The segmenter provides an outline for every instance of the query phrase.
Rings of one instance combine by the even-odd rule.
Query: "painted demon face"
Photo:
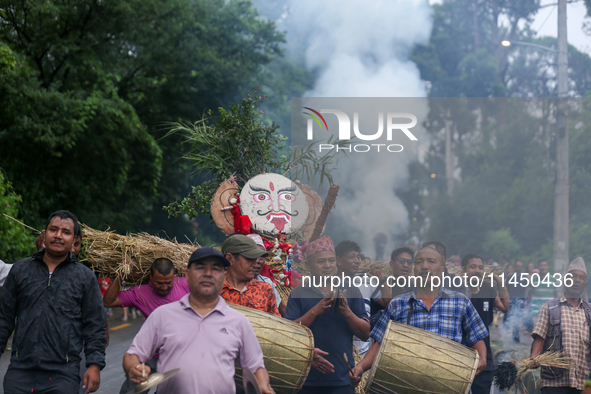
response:
[[[282,175],[270,173],[258,175],[249,180],[242,190],[240,197],[240,206],[242,215],[248,215],[255,229],[261,232],[274,235],[280,232],[285,234],[294,233],[302,227],[308,217],[308,204],[305,195],[297,185]]]

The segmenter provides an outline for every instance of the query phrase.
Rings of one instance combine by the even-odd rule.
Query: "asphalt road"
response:
[[[134,320],[130,318],[127,322],[121,322],[122,310],[119,308],[115,308],[113,317],[108,319],[110,330],[110,342],[106,352],[106,366],[101,372],[101,384],[97,394],[118,394],[125,377],[122,367],[123,356],[126,352],[144,320],[143,318],[138,318]],[[5,351],[0,360],[0,379],[3,380],[6,371],[9,363],[10,355],[10,351]],[[3,385],[0,383],[0,394],[4,394]],[[84,359],[81,366],[82,374],[85,370]],[[151,389],[150,394],[155,392],[155,389]],[[80,393],[84,393],[81,389]]]

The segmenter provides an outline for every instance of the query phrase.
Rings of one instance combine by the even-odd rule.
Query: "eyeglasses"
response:
[[[405,264],[413,266],[413,260],[411,259],[405,259],[400,257],[396,259],[397,262],[404,265]]]

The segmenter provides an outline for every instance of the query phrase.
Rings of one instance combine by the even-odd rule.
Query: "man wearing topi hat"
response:
[[[587,270],[584,261],[581,257],[577,257],[569,266],[563,281],[565,288],[564,297],[546,302],[540,308],[536,324],[532,333],[533,341],[531,351],[532,359],[545,351],[563,351],[566,356],[572,358],[571,367],[567,369],[562,369],[542,367],[541,374],[541,388],[542,394],[561,394],[580,393],[584,388],[584,383],[591,371],[591,350],[590,345],[591,305],[580,296],[585,290],[587,282]]]
[[[231,264],[219,251],[211,247],[205,247],[195,251],[190,257],[185,274],[191,291],[180,300],[157,308],[144,323],[124,357],[123,367],[133,383],[140,383],[146,381],[151,369],[143,364],[150,359],[155,352],[159,352],[158,370],[164,372],[180,368],[178,373],[158,386],[158,393],[198,393],[202,394],[235,393],[234,373],[236,360],[243,367],[253,372],[263,394],[274,394],[270,386],[268,373],[264,365],[262,351],[251,324],[244,315],[229,307],[220,295],[225,279],[226,269]]]
[[[231,264],[227,271],[226,277],[221,294],[226,302],[232,303],[259,310],[280,316],[274,292],[270,284],[255,279],[257,258],[268,256],[267,252],[258,248],[254,240],[243,234],[234,234],[226,239],[222,246],[222,252]]]
[[[299,394],[354,394],[355,390],[350,384],[348,376],[350,368],[354,365],[353,350],[353,335],[364,341],[369,338],[370,326],[363,299],[360,290],[348,283],[338,288],[338,295],[331,291],[331,279],[326,286],[323,279],[337,275],[337,263],[334,245],[330,237],[325,236],[315,241],[299,244],[294,253],[296,260],[305,260],[312,279],[304,277],[302,285],[297,287],[291,292],[286,309],[285,318],[309,327],[314,336],[314,355],[310,372]],[[347,355],[346,363],[343,353]]]

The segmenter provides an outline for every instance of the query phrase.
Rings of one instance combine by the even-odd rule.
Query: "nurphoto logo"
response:
[[[322,114],[332,114],[336,116],[338,123],[338,140],[349,140],[352,138],[350,117],[343,111],[335,109],[321,109],[318,111],[309,107],[303,107],[306,111],[302,113],[312,118],[307,120],[307,140],[314,140],[314,127],[315,123],[323,130],[329,131],[328,125],[325,118]],[[411,113],[399,112],[388,112],[385,117],[386,119],[386,141],[392,141],[393,135],[397,132],[401,132],[405,135],[412,141],[417,141],[415,135],[409,130],[417,125],[417,117]],[[381,148],[386,151],[393,153],[402,152],[404,147],[399,144],[395,144],[373,143],[374,144],[352,144],[341,146],[330,144],[319,144],[319,152],[336,149],[336,151],[343,150],[350,152],[355,152],[364,153],[374,149],[379,153]],[[362,141],[376,141],[382,138],[384,131],[384,112],[378,112],[378,129],[375,133],[366,134],[361,132],[359,126],[359,112],[353,112],[353,133],[356,138]]]

